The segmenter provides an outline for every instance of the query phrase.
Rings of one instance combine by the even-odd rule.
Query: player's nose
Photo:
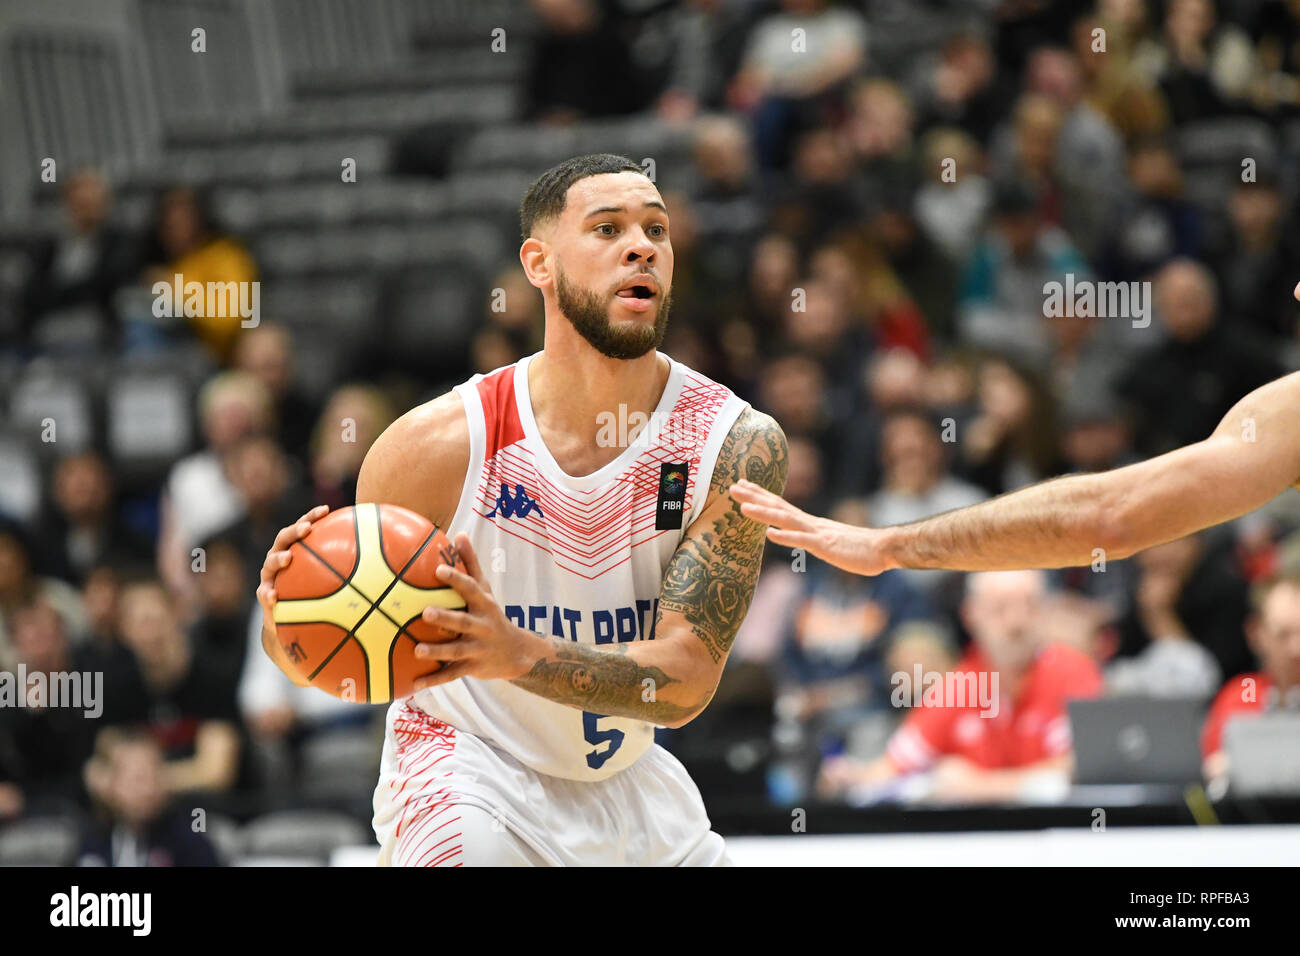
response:
[[[633,235],[624,251],[622,260],[624,264],[641,263],[654,263],[656,255],[656,247],[643,232],[639,231]]]

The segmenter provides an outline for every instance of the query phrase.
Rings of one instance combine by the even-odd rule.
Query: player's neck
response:
[[[654,350],[633,360],[612,359],[600,354],[576,335],[570,341],[548,335],[543,352],[531,362],[528,371],[528,386],[534,417],[543,436],[558,435],[581,439],[594,446],[601,423],[609,413],[630,415],[639,412],[647,417],[657,406],[668,380],[670,365]]]

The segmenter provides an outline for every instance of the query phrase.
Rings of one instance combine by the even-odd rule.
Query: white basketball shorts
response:
[[[403,700],[390,705],[372,822],[380,845],[379,865],[405,866],[518,865],[625,866],[729,866],[722,837],[712,831],[699,791],[677,759],[656,744],[635,763],[604,781],[581,782],[539,774],[489,742],[442,722]]]

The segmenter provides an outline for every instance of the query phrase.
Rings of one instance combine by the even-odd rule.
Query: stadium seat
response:
[[[15,385],[9,395],[9,422],[12,427],[31,437],[35,443],[32,447],[46,455],[63,454],[79,451],[87,447],[94,438],[95,426],[92,410],[92,397],[83,377],[84,367],[76,363],[44,364],[33,363]]]
[[[325,863],[333,850],[337,847],[370,842],[370,836],[365,827],[347,815],[321,810],[289,810],[269,814],[251,821],[244,827],[245,850],[248,857],[271,857],[305,859]]]
[[[67,866],[73,863],[79,840],[79,830],[74,821],[56,817],[20,820],[0,830],[0,866]]]
[[[216,851],[219,859],[223,865],[231,865],[243,854],[245,842],[242,831],[238,824],[229,818],[209,813],[206,819],[206,835]]]
[[[191,390],[182,373],[169,370],[127,369],[114,378],[107,388],[107,433],[109,450],[120,468],[127,473],[156,472],[188,452],[192,441],[191,408]]]
[[[42,497],[41,471],[39,459],[34,447],[35,441],[26,436],[10,431],[0,431],[0,513],[26,521],[34,521],[39,513]]]
[[[302,802],[368,801],[373,793],[378,772],[381,742],[371,730],[363,728],[326,731],[313,736],[303,745],[298,791]]]

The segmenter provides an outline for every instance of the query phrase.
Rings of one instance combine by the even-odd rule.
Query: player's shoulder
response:
[[[773,417],[750,406],[746,406],[739,413],[733,422],[720,448],[714,469],[712,483],[714,491],[725,495],[733,482],[746,479],[778,494],[783,493],[788,467],[788,444],[783,430]]]
[[[468,421],[462,400],[456,392],[450,391],[410,409],[389,425],[373,443],[363,462],[357,485],[357,500],[390,503],[410,508],[440,524],[446,524],[454,514],[470,459],[470,437]]]

